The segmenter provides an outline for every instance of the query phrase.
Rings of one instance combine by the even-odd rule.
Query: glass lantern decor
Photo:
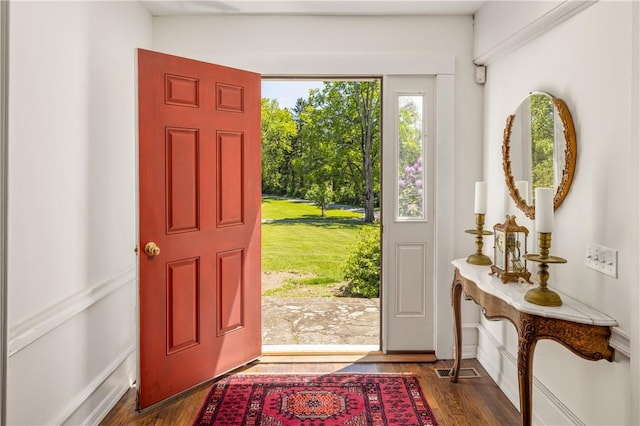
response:
[[[494,225],[494,263],[491,267],[491,274],[497,275],[505,283],[512,281],[517,281],[521,278],[530,283],[531,273],[527,270],[526,260],[524,256],[527,251],[527,241],[528,231],[526,227],[518,225],[515,221],[515,216],[511,216],[507,215],[505,223]]]

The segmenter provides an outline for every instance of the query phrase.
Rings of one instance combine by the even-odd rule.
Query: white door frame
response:
[[[8,229],[7,224],[8,200],[8,120],[9,56],[9,1],[0,1],[0,424],[6,424],[6,393],[7,371],[7,262]]]
[[[450,286],[453,270],[450,262],[454,257],[453,243],[454,239],[454,195],[452,190],[454,186],[454,141],[455,55],[404,55],[382,54],[342,55],[329,54],[309,55],[216,55],[206,58],[207,61],[257,72],[264,77],[293,77],[310,76],[315,78],[330,77],[378,76],[391,75],[428,75],[436,77],[436,126],[435,215],[436,225],[435,234],[434,285],[435,323],[434,344],[437,357],[441,359],[451,359],[453,355],[453,325],[450,301]]]

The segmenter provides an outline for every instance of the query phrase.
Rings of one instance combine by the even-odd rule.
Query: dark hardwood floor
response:
[[[475,368],[481,377],[460,379],[458,383],[451,383],[448,378],[440,378],[436,373],[435,368],[450,368],[453,361],[438,361],[431,363],[400,362],[360,363],[298,363],[293,357],[291,363],[267,363],[255,362],[236,371],[250,373],[313,373],[342,372],[370,372],[413,373],[419,376],[424,394],[440,426],[453,425],[459,426],[474,425],[520,425],[519,413],[476,360],[463,360],[462,368]],[[100,425],[191,425],[211,385],[210,381],[190,390],[179,396],[140,413],[135,411],[135,387],[130,389],[103,421]]]

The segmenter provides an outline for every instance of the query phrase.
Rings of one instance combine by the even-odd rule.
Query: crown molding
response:
[[[572,1],[566,0],[548,12],[488,49],[475,55],[473,60],[474,64],[479,65],[486,66],[524,45],[580,12],[596,3],[599,0]]]

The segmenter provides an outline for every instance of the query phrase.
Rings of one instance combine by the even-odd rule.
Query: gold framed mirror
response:
[[[505,179],[510,195],[517,207],[531,219],[535,219],[535,206],[533,196],[536,187],[555,187],[554,210],[559,207],[567,195],[571,185],[575,171],[577,152],[576,134],[571,114],[565,102],[544,92],[532,92],[523,100],[514,114],[508,116],[503,136],[502,154]]]

